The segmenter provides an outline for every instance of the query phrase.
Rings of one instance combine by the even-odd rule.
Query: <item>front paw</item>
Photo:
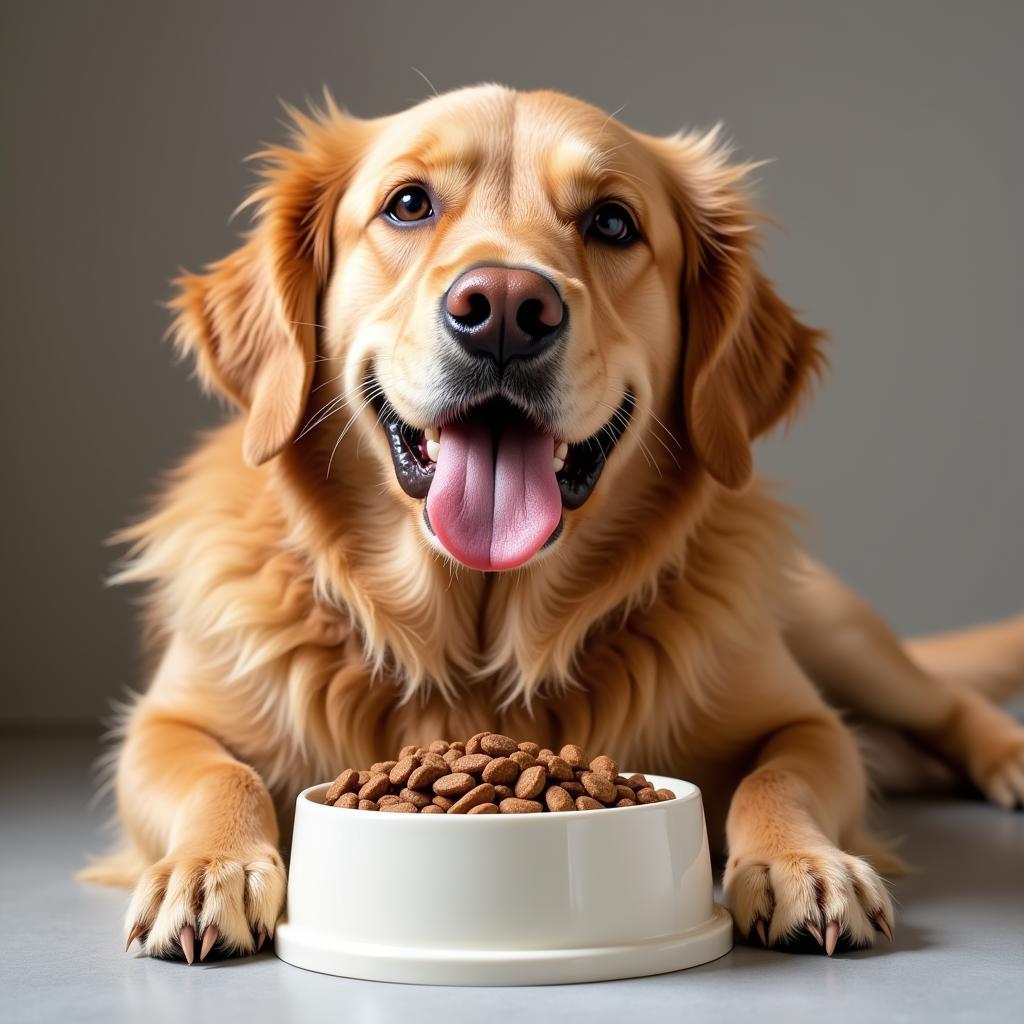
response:
[[[1024,807],[1024,728],[1017,727],[1015,736],[999,745],[996,751],[989,751],[984,764],[971,773],[975,782],[989,800],[1008,810]]]
[[[841,936],[849,946],[871,946],[879,930],[892,940],[893,914],[891,901],[882,879],[866,861],[829,845],[804,851],[760,856],[742,855],[730,858],[724,880],[726,897],[739,930],[750,939],[756,935],[764,946],[787,946],[804,933],[809,934],[831,957]]]
[[[285,896],[285,869],[280,853],[269,843],[254,843],[243,850],[217,851],[201,848],[178,849],[145,870],[134,891],[126,920],[127,948],[139,937],[146,953],[155,957],[183,957],[192,964],[199,943],[199,960],[203,960],[215,945],[224,954],[247,954],[259,949],[272,933]]]

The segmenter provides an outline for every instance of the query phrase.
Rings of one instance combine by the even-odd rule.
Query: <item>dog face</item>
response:
[[[359,443],[344,449],[349,459],[370,454],[430,545],[471,569],[494,571],[520,567],[570,540],[581,521],[607,512],[617,489],[636,489],[647,472],[677,472],[685,459],[725,486],[741,487],[751,474],[750,440],[789,411],[818,359],[817,334],[799,325],[754,268],[750,252],[751,215],[740,185],[745,169],[730,167],[710,136],[655,139],[631,131],[593,107],[560,95],[481,87],[441,96],[393,117],[359,122],[329,107],[316,119],[297,115],[295,146],[270,150],[265,185],[255,194],[259,223],[245,246],[204,275],[182,279],[177,335],[198,357],[201,373],[249,411],[244,453],[252,464],[268,460],[296,437],[314,453],[330,442],[327,472],[353,472],[334,463],[342,438],[354,430]]]

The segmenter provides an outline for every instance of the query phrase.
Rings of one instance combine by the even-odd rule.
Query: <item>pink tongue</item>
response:
[[[554,439],[526,424],[505,424],[498,437],[496,455],[491,425],[480,419],[444,427],[439,456],[427,499],[427,510],[431,526],[444,548],[467,567],[483,570],[504,570],[523,565],[544,545],[561,520],[561,498],[552,463]]]

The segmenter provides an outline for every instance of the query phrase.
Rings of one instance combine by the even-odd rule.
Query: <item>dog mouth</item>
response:
[[[486,571],[508,570],[525,564],[541,549],[555,540],[562,529],[564,510],[576,510],[589,499],[611,453],[628,426],[635,400],[627,389],[617,410],[599,431],[582,441],[572,442],[555,437],[535,414],[499,396],[472,404],[433,427],[419,429],[403,421],[376,386],[375,412],[387,439],[397,481],[408,496],[425,500],[424,521],[445,550],[464,565]]]

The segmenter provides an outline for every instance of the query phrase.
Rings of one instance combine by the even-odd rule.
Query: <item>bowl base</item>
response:
[[[283,918],[274,932],[275,955],[289,964],[315,972],[366,980],[432,985],[467,986],[502,986],[580,983],[629,978],[673,972],[707,963],[728,953],[732,946],[732,919],[727,910],[716,904],[713,916],[703,924],[680,934],[631,945],[610,947],[542,950],[462,950],[360,945],[333,942],[321,935],[296,929]]]

